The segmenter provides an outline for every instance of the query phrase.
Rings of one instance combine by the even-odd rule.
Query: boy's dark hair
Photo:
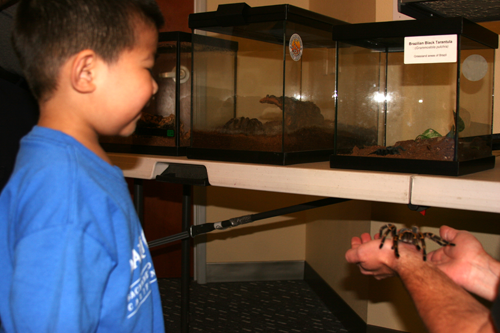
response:
[[[39,101],[48,99],[57,87],[57,80],[60,68],[71,56],[85,49],[91,49],[107,63],[111,63],[118,60],[120,53],[127,49],[132,49],[136,43],[136,28],[138,23],[143,23],[160,28],[164,22],[162,14],[154,0],[21,0],[18,6],[13,36],[13,42],[26,78],[34,95]]]

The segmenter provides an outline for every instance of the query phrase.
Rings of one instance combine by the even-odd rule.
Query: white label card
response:
[[[405,37],[404,54],[404,63],[407,64],[442,63],[452,63],[457,62],[457,35],[437,35],[433,36]]]

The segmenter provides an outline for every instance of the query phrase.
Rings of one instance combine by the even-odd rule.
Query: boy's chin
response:
[[[123,129],[117,136],[124,137],[128,137],[132,135],[135,131],[136,127],[134,123],[134,126],[130,126],[130,128]]]
[[[131,131],[128,131],[124,133],[119,134],[119,136],[124,137],[128,137],[132,135],[134,133],[135,129]]]

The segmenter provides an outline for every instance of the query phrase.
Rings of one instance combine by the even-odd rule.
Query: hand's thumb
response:
[[[442,238],[447,241],[450,242],[454,240],[458,232],[459,231],[455,229],[445,225],[443,225],[442,227],[441,225],[440,232],[441,238]]]

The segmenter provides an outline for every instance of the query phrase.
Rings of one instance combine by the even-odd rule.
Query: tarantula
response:
[[[383,246],[386,238],[390,232],[394,243],[393,244],[392,248],[395,252],[396,257],[399,258],[398,243],[400,241],[406,243],[415,245],[418,251],[420,251],[419,240],[422,244],[423,256],[423,260],[426,261],[426,251],[425,238],[428,238],[432,240],[442,246],[455,246],[455,244],[447,241],[429,232],[420,232],[418,228],[414,226],[410,230],[409,228],[405,228],[398,230],[395,226],[391,224],[383,225],[378,233],[381,238],[380,250]]]
[[[380,156],[395,155],[399,155],[400,153],[400,151],[407,151],[401,146],[388,146],[390,147],[380,148],[369,154],[375,154]]]

